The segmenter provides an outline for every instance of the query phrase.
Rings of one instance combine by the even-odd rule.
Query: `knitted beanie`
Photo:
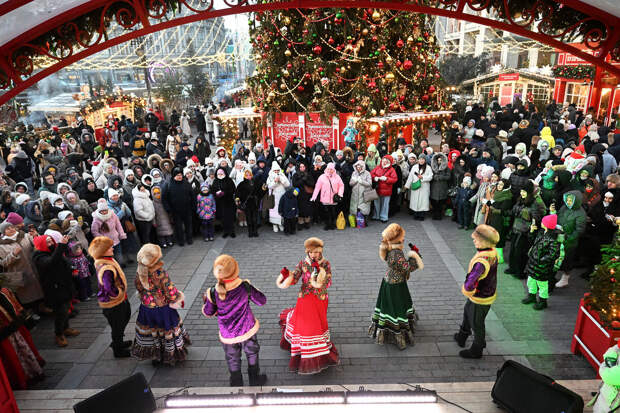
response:
[[[24,221],[22,217],[18,214],[14,212],[10,212],[7,216],[5,221],[13,225],[18,225],[23,223]]]
[[[90,244],[88,249],[88,253],[95,259],[99,259],[104,257],[109,248],[113,247],[113,242],[110,238],[103,236],[98,236],[93,239]]]
[[[542,225],[548,229],[552,230],[556,228],[558,219],[556,214],[550,214],[542,218]]]
[[[110,199],[115,196],[118,195],[119,195],[119,191],[116,190],[112,188],[108,188],[108,199]]]

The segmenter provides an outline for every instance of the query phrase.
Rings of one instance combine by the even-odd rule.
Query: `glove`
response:
[[[376,183],[377,182],[379,181],[379,177],[375,177],[374,179]]]
[[[280,273],[282,276],[284,281],[290,274],[290,271],[286,268],[288,267],[283,267],[283,268]]]

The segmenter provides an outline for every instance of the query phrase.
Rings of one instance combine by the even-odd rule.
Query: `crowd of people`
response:
[[[584,277],[600,259],[600,245],[610,242],[617,231],[620,137],[573,106],[548,105],[543,114],[533,104],[500,106],[495,101],[487,108],[473,102],[462,119],[453,120],[437,152],[423,138],[411,145],[400,136],[390,141],[385,137],[363,149],[351,140],[343,150],[334,150],[321,141],[307,148],[298,137],[291,137],[283,149],[275,147],[269,139],[247,148],[240,138],[230,151],[215,145],[214,108],[194,108],[192,129],[187,112],[173,112],[167,122],[159,110],[149,110],[144,119],[110,119],[100,136],[79,116],[73,126],[53,127],[49,138],[39,140],[26,128],[19,129],[18,139],[3,146],[6,167],[0,177],[0,259],[3,269],[1,302],[10,334],[0,337],[14,348],[14,353],[0,352],[3,361],[27,352],[29,362],[15,368],[18,388],[41,376],[43,362],[24,326],[35,323],[41,315],[54,314],[56,344],[64,348],[79,331],[69,327],[69,319],[78,313],[76,304],[96,297],[113,329],[113,353],[118,357],[134,356],[168,364],[184,358],[185,345],[192,343],[175,310],[184,301],[161,266],[161,249],[192,244],[197,236],[210,243],[217,236],[233,238],[245,226],[249,237],[258,237],[262,226],[288,236],[320,224],[326,232],[347,225],[362,228],[376,220],[384,224],[401,211],[408,211],[415,220],[451,218],[461,230],[486,225],[498,233],[496,247],[498,264],[508,261],[505,272],[527,281],[527,295],[522,302],[542,311],[553,288],[566,287],[573,270],[585,267]],[[384,312],[393,282],[383,285],[370,333],[380,343],[392,341],[402,348],[411,343],[415,313],[410,299],[400,290],[399,325],[389,326],[390,315]],[[302,304],[326,315],[326,290],[332,280],[328,262],[320,260],[324,275],[319,283],[313,259],[300,262],[294,277],[277,281],[282,289],[301,278],[303,297],[310,292],[314,298]],[[290,365],[301,372],[314,372],[338,362],[338,353],[326,338],[322,362],[315,365],[304,363],[303,333],[293,310],[281,313],[284,336],[293,354],[301,357]],[[142,305],[134,343],[124,341],[122,333],[130,316],[123,267],[137,259],[139,268],[136,283]],[[380,258],[403,268],[392,269],[391,280],[406,281],[410,272],[423,266],[417,255],[390,252],[398,242],[384,237],[387,246]],[[211,316],[226,296],[230,284],[208,296],[204,313]],[[239,342],[247,354],[259,344],[229,339],[231,360],[240,354]],[[261,293],[242,287],[257,305],[265,304]],[[322,250],[322,240],[306,246],[307,252]],[[306,333],[311,336],[326,334],[325,327]],[[226,260],[227,276],[235,272],[233,263]],[[92,239],[108,240],[93,248]],[[173,303],[173,312],[158,309]],[[228,327],[220,322],[223,338]],[[256,366],[255,382],[262,381]],[[252,332],[251,319],[245,327]],[[153,352],[157,346],[167,351]]]

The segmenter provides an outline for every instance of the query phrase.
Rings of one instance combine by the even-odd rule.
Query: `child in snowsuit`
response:
[[[535,301],[534,310],[541,310],[547,307],[547,301],[549,294],[549,280],[553,280],[556,272],[561,264],[561,243],[558,239],[559,232],[557,229],[557,215],[553,214],[543,217],[541,226],[543,227],[536,235],[531,248],[528,253],[528,259],[525,271],[527,278],[528,295],[522,301],[523,304],[529,304]],[[534,233],[537,229],[535,224],[532,224],[530,232]],[[538,292],[538,301],[535,299]]]
[[[457,189],[455,200],[457,215],[457,221],[459,225],[459,229],[466,229],[470,226],[472,217],[471,206],[469,199],[477,192],[472,187],[472,179],[470,175],[465,175],[461,184]]]
[[[151,190],[153,200],[153,204],[155,212],[155,223],[156,231],[160,247],[164,248],[173,246],[174,244],[172,236],[174,232],[169,216],[163,204],[162,197],[162,191],[160,186],[153,186]]]
[[[296,226],[297,218],[299,213],[297,197],[299,193],[299,188],[289,188],[282,196],[279,201],[278,212],[283,219],[284,223],[284,234],[296,234]]]
[[[267,379],[266,375],[260,374],[259,361],[259,352],[260,348],[257,338],[257,333],[259,329],[259,321],[254,317],[250,305],[250,301],[262,307],[266,302],[265,295],[246,280],[242,281],[239,277],[239,267],[237,261],[229,255],[221,255],[214,260],[213,269],[214,275],[218,282],[215,287],[210,288],[204,295],[204,306],[202,310],[203,314],[208,317],[218,315],[219,336],[223,346],[230,374],[230,387],[236,387],[243,386],[243,379],[241,371],[241,350],[245,352],[248,363],[249,382],[251,386],[259,386],[264,385]]]
[[[216,205],[214,196],[210,192],[209,184],[204,181],[200,188],[200,192],[197,196],[197,214],[201,221],[201,229],[204,241],[214,241],[214,224],[216,209]]]
[[[81,244],[77,242],[70,242],[68,250],[66,254],[71,263],[73,275],[77,283],[78,297],[79,301],[86,301],[90,300],[90,297],[94,296],[91,285],[91,277],[94,273],[94,266],[89,261],[83,252]]]

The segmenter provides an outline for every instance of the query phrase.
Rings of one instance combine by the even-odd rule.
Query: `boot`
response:
[[[455,333],[453,337],[454,339],[457,343],[459,347],[464,348],[466,343],[467,338],[468,336],[460,331],[457,333]]]
[[[542,310],[546,308],[547,308],[547,299],[541,298],[539,298],[539,301],[534,304],[533,308],[536,310]]]
[[[123,340],[123,346],[124,348],[128,348],[132,346],[133,345],[133,341],[129,340],[125,340],[124,342]]]
[[[258,364],[257,364],[252,366],[252,365],[248,366],[248,371],[250,386],[263,386],[266,382],[268,377],[264,374],[260,374],[260,369]]]
[[[536,294],[528,293],[528,295],[523,299],[521,301],[522,304],[528,304],[536,302]]]
[[[68,328],[64,330],[64,336],[70,337],[74,337],[79,335],[81,333],[77,330],[72,328]]]
[[[562,273],[562,277],[561,278],[555,285],[556,288],[563,288],[567,286],[568,286],[568,282],[570,277],[568,274],[564,273]]]
[[[113,354],[115,358],[125,358],[130,357],[130,352],[128,348],[120,346],[114,346],[113,349]]]
[[[473,343],[471,347],[468,349],[460,351],[459,354],[462,358],[471,359],[478,359],[482,358],[482,353],[483,347],[475,343]]]
[[[64,335],[59,335],[55,336],[55,342],[58,347],[65,347],[69,344],[68,343]]]
[[[496,248],[498,260],[499,265],[504,263],[503,248]]]
[[[230,374],[230,387],[243,387],[243,379],[242,375],[240,371],[231,371]]]

